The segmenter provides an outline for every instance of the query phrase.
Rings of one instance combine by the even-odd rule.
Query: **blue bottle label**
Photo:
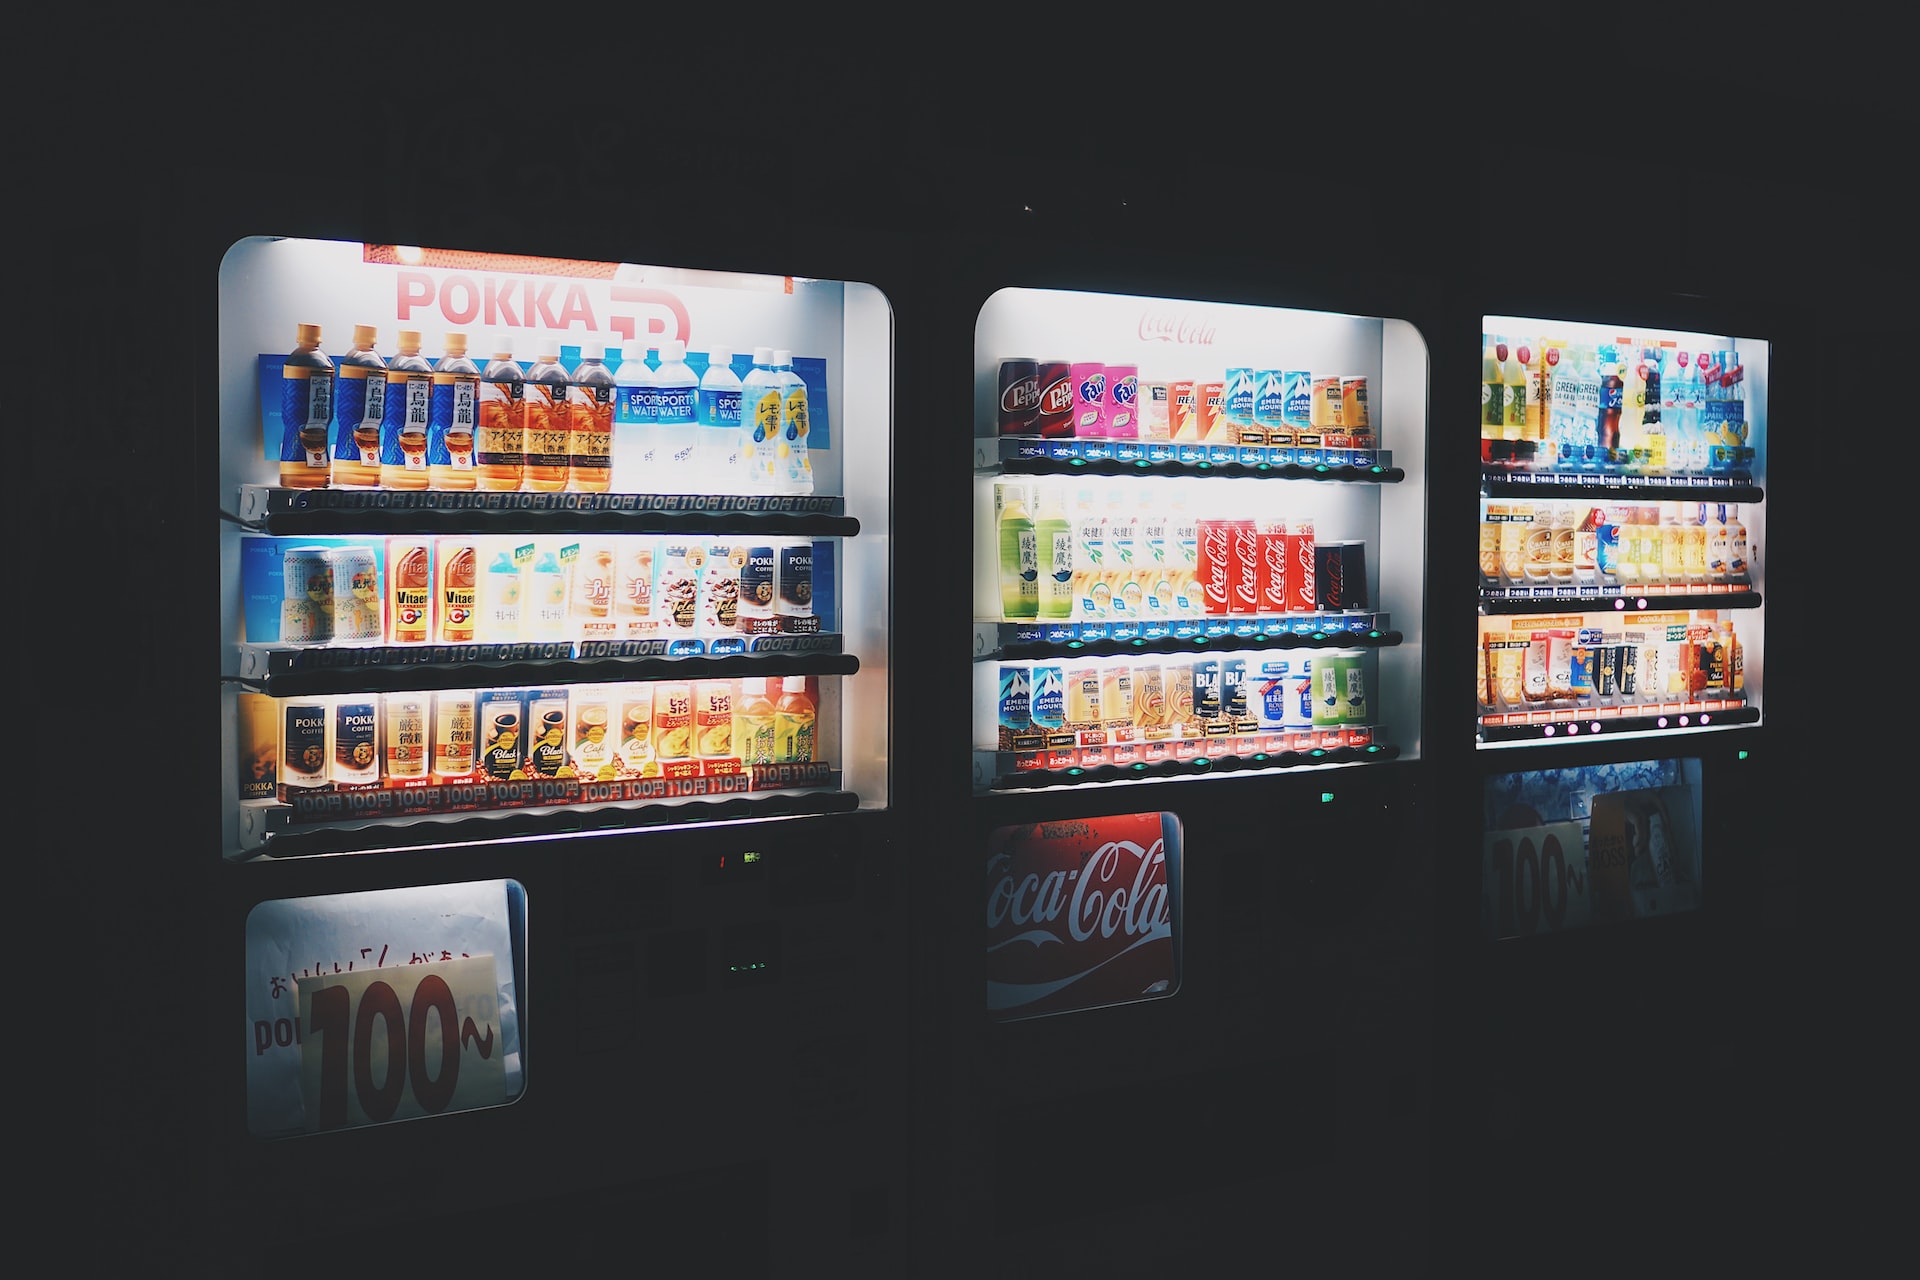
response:
[[[417,470],[426,466],[426,440],[431,414],[432,378],[430,373],[419,372],[388,379],[381,431],[381,461],[383,465]]]
[[[333,410],[333,376],[331,371],[289,367],[283,373],[281,405],[283,424],[283,440],[280,461],[326,467]]]
[[[459,377],[444,381],[436,380],[431,393],[431,413],[428,446],[429,465],[454,466],[453,452],[449,444],[450,437],[462,455],[461,466],[471,466],[478,388],[478,377]]]
[[[343,365],[338,371],[334,393],[336,420],[339,424],[334,452],[334,458],[344,461],[378,464],[379,437],[384,411],[386,383],[384,371]]]
[[[738,428],[741,424],[741,392],[737,389],[698,388],[696,399],[697,424],[707,427]]]
[[[678,386],[652,389],[655,407],[655,416],[653,420],[666,425],[693,425],[697,420],[695,388]]]
[[[623,385],[616,388],[614,407],[614,420],[617,425],[649,425],[657,421],[657,389],[649,386],[633,386]]]

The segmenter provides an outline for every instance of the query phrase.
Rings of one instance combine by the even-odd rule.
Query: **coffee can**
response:
[[[1039,366],[1037,360],[1022,358],[1002,360],[999,369],[997,423],[1000,436],[1033,434],[1038,397]]]
[[[1050,438],[1067,438],[1073,435],[1074,388],[1071,362],[1064,360],[1045,360],[1038,363],[1033,429],[1036,434]]]
[[[350,643],[377,643],[382,638],[382,600],[373,548],[361,546],[343,546],[331,550],[333,634],[335,641]]]
[[[299,644],[326,644],[334,637],[334,601],[333,566],[327,546],[304,546],[286,549],[283,559],[284,584],[280,636],[282,643]]]

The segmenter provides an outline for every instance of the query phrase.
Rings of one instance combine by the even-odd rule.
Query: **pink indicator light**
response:
[[[1665,729],[1668,725],[1668,719],[1664,716],[1662,716],[1657,719],[1657,727]]]
[[[1548,737],[1554,736],[1556,732],[1556,727],[1552,725],[1548,725],[1544,727],[1544,735]]]
[[[1567,726],[1567,731],[1569,735],[1577,735],[1581,727],[1576,723],[1569,723]]]
[[[1690,722],[1689,717],[1682,715],[1679,720],[1679,726],[1686,727]]]
[[[1591,732],[1596,734],[1600,732],[1602,727],[1600,722],[1596,721],[1590,723],[1589,728]]]
[[[1644,596],[1636,598],[1637,607],[1644,610],[1647,605],[1647,600]]]
[[[1624,611],[1625,607],[1625,602],[1624,598],[1614,600],[1613,607],[1618,611]]]
[[[1704,726],[1710,723],[1710,714],[1703,713],[1700,717],[1700,724]]]

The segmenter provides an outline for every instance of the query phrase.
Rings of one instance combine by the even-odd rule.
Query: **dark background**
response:
[[[1816,460],[1892,478],[1861,445],[1912,417],[1900,386],[1912,345],[1891,322],[1897,175],[1911,169],[1911,104],[1880,71],[1891,33],[1852,26],[1842,10],[1781,20],[1663,10],[1619,16],[1583,39],[1566,14],[1351,6],[1338,17],[1158,14],[1150,23],[892,13],[826,37],[803,12],[668,20],[639,10],[486,18],[375,16],[170,18],[110,51],[77,27],[40,46],[42,86],[16,124],[28,141],[19,198],[35,215],[27,295],[47,304],[37,402],[83,403],[76,432],[34,433],[19,538],[94,558],[204,537],[158,482],[212,468],[179,370],[212,336],[183,329],[168,304],[200,264],[180,261],[181,229],[234,201],[299,210],[317,234],[539,253],[561,238],[735,248],[764,261],[814,244],[887,246],[937,271],[942,237],[983,235],[1028,250],[1192,260],[1216,275],[1248,267],[1405,274],[1459,301],[1502,274],[1557,270],[1554,287],[1578,291],[1582,262],[1599,290],[1695,294],[1806,315],[1833,412],[1802,437]],[[1911,888],[1885,768],[1903,753],[1807,707],[1785,710],[1771,835],[1790,851],[1767,918],[1732,956],[1688,959],[1689,991],[1611,1000],[1579,1026],[1542,1025],[1534,1050],[1592,1098],[1590,1141],[1555,1162],[1517,1165],[1525,1134],[1469,1119],[1532,1089],[1450,1056],[1479,1033],[1445,1023],[1473,1001],[1425,928],[1400,944],[1382,930],[1354,954],[1434,997],[1437,1048],[1394,1115],[1426,1126],[1426,1270],[1575,1272],[1603,1264],[1844,1262],[1870,1251],[1898,1206],[1890,1176],[1913,1136],[1896,1010],[1914,968],[1892,919]],[[185,865],[206,856],[169,822],[179,800],[147,787],[115,807],[64,775],[41,790],[27,844],[46,927],[98,1010],[21,1039],[66,1106],[36,1109],[79,1246],[106,1260],[217,1257],[225,1223],[246,1208],[201,1203],[194,1164],[217,1157],[163,1101],[187,1090],[183,1055],[154,1053],[199,1025],[157,1012],[148,993],[210,922]],[[59,645],[61,669],[118,671],[116,684],[66,695],[33,671],[56,656],[20,621],[10,630],[33,705],[114,724],[129,693],[158,714],[190,693],[166,646],[183,608],[160,565],[121,584],[118,634]],[[1806,569],[1832,592],[1834,638],[1819,659],[1899,688],[1891,619],[1847,589],[1906,545],[1890,529],[1903,500],[1890,493],[1821,524]],[[1639,1074],[1692,1091],[1676,1129],[1643,1133],[1607,1083]],[[1511,1214],[1507,1247],[1492,1251],[1480,1209],[1548,1201],[1587,1204],[1577,1224]],[[82,343],[115,371],[112,395],[85,395],[57,362]],[[788,55],[748,75],[726,33],[762,30]],[[66,557],[38,555],[33,600],[71,600]],[[735,198],[734,158],[774,157],[762,199]],[[1381,1229],[1396,1210],[1355,1193],[1337,1209],[1358,1233]],[[1156,1234],[1181,1239],[1176,1170]],[[136,750],[161,763],[169,751],[159,730]]]

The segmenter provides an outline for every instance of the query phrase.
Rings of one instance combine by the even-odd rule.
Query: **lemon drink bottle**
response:
[[[814,489],[814,476],[809,453],[810,416],[807,383],[794,369],[791,350],[775,349],[773,353],[774,370],[781,387],[781,414],[779,443],[776,450],[777,490],[791,494],[811,494]]]
[[[333,453],[331,482],[334,486],[370,488],[378,486],[380,477],[380,432],[386,388],[385,363],[374,348],[377,332],[374,326],[355,325],[352,348],[338,360],[335,371],[335,416],[338,426]]]
[[[742,440],[740,445],[743,488],[755,492],[773,492],[776,480],[775,461],[780,433],[781,390],[773,365],[773,348],[758,345],[753,352],[751,369],[742,381],[741,402]]]
[[[281,401],[283,428],[279,467],[279,484],[288,488],[323,488],[328,486],[330,471],[330,442],[333,417],[334,362],[320,350],[322,330],[318,324],[298,324],[296,347],[283,361]]]

